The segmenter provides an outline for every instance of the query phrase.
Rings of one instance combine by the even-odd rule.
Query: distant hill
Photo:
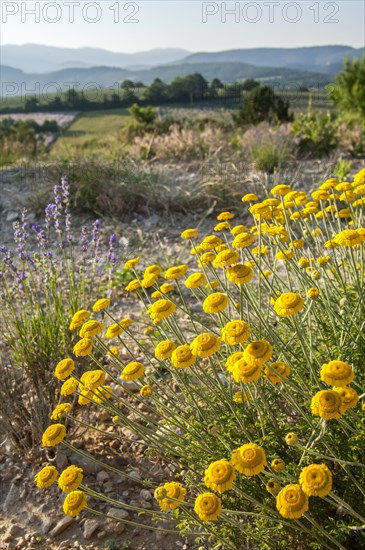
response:
[[[257,66],[274,67],[279,67],[323,73],[331,75],[337,74],[342,68],[345,57],[348,56],[351,60],[357,57],[362,57],[365,53],[365,48],[356,49],[349,46],[333,45],[327,46],[320,46],[297,48],[266,48],[240,49],[223,51],[194,53],[179,61],[178,64],[184,63],[225,63],[229,62],[246,63]]]
[[[122,68],[143,66],[147,67],[169,63],[179,60],[187,56],[190,52],[186,50],[173,48],[159,49],[155,49],[143,52],[133,53],[112,52],[107,50],[95,48],[65,48],[46,46],[34,44],[27,44],[23,45],[6,45],[0,46],[0,54],[1,64],[19,69],[29,73],[44,73],[53,72],[63,68],[72,68],[102,66],[117,67]]]
[[[312,73],[291,69],[271,67],[256,67],[248,64],[235,62],[220,63],[196,63],[162,66],[134,71],[119,68],[103,67],[65,69],[47,74],[28,74],[12,67],[0,66],[3,96],[14,97],[25,92],[29,95],[29,90],[35,90],[36,95],[42,95],[57,92],[57,88],[63,91],[73,87],[79,91],[86,88],[112,88],[116,89],[123,80],[141,81],[148,86],[157,77],[167,83],[178,77],[197,72],[202,74],[209,83],[215,77],[220,79],[223,83],[230,83],[251,78],[283,88],[292,88],[302,85],[309,87],[321,88],[330,82],[331,78],[327,75]]]

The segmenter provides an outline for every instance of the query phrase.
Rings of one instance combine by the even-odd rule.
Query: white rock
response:
[[[83,535],[86,540],[90,539],[95,532],[99,527],[99,524],[97,520],[89,519],[88,518],[85,522],[83,531]]]
[[[96,478],[97,476],[97,481],[100,483],[107,483],[105,482],[109,481],[109,473],[104,470],[102,470],[98,472]]]
[[[53,538],[57,536],[63,532],[75,521],[73,517],[67,516],[66,516],[60,520],[52,530],[51,532],[50,530],[49,536]]]
[[[146,501],[150,501],[152,498],[152,496],[149,490],[145,489],[142,489],[140,492],[140,498]]]
[[[123,520],[128,518],[130,516],[129,515],[128,511],[123,509],[117,508],[110,508],[107,513],[107,516],[114,518],[115,518],[118,520]]]
[[[51,517],[46,517],[42,522],[41,527],[40,529],[42,534],[45,535],[50,531],[53,526],[55,522],[53,518]]]

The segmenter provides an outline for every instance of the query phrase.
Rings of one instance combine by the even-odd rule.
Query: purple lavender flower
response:
[[[99,261],[100,257],[101,238],[100,235],[100,220],[96,219],[93,223],[92,228],[92,241],[94,248],[94,261],[95,263]]]
[[[89,243],[88,236],[88,231],[86,226],[82,226],[81,230],[80,243],[81,249],[83,252],[87,252]]]

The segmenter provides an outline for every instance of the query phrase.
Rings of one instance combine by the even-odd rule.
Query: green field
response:
[[[67,158],[77,156],[79,153],[83,156],[87,153],[90,157],[94,154],[99,154],[103,149],[103,156],[111,159],[117,157],[123,146],[123,142],[118,137],[118,132],[129,118],[128,109],[109,110],[93,111],[81,113],[71,125],[67,129],[62,131],[60,136],[52,147],[50,153],[51,158]]]

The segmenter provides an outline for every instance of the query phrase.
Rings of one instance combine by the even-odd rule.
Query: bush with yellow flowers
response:
[[[140,483],[155,491],[155,508],[148,511],[124,504],[135,513],[135,522],[143,524],[141,513],[151,515],[156,523],[167,518],[175,520],[178,531],[214,548],[261,548],[344,549],[365,547],[365,428],[364,424],[365,300],[365,168],[346,183],[330,178],[310,193],[294,190],[287,184],[276,185],[260,200],[253,194],[243,196],[245,211],[220,213],[210,235],[201,236],[191,227],[182,232],[182,252],[176,265],[140,267],[137,257],[129,259],[125,267],[133,272],[133,282],[125,288],[145,310],[140,320],[116,317],[112,303],[98,300],[87,318],[82,310],[75,312],[69,328],[79,331],[74,343],[73,357],[61,357],[54,374],[60,381],[60,395],[73,406],[61,403],[43,437],[42,446],[64,445],[76,452],[88,452],[73,445],[70,426],[88,425],[87,407],[109,413],[111,429],[104,436],[122,440],[121,426],[129,428],[165,466],[165,481],[157,487],[147,478]],[[61,474],[58,484],[67,494],[63,507],[66,514],[92,513],[104,496],[84,484],[80,470],[75,467]],[[35,476],[38,487],[48,487],[59,475],[49,465]],[[102,467],[126,477],[125,472],[105,463]],[[185,250],[186,263],[180,263]]]

